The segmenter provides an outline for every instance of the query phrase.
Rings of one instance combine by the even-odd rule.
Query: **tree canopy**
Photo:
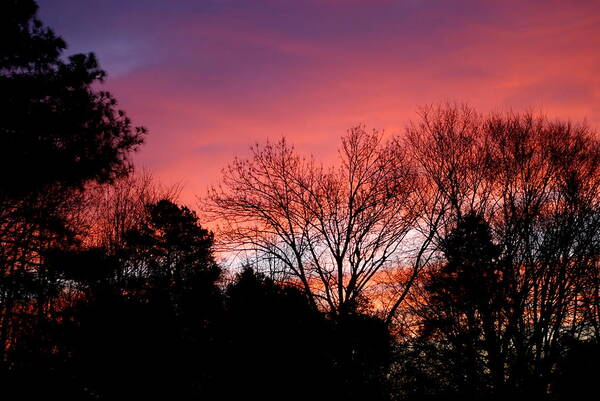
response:
[[[141,128],[134,128],[124,112],[116,108],[116,101],[110,93],[97,89],[97,84],[102,82],[106,75],[100,68],[93,53],[72,55],[65,59],[63,55],[67,44],[36,17],[37,6],[33,0],[10,0],[2,3],[0,11],[0,35],[1,39],[0,56],[0,131],[3,141],[0,155],[1,171],[17,171],[17,174],[3,174],[0,186],[3,196],[18,196],[33,191],[39,191],[57,185],[62,188],[79,187],[90,180],[107,181],[129,169],[127,158],[129,152],[141,144],[145,130]]]

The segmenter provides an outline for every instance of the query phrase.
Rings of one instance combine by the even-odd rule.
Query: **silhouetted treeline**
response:
[[[66,43],[38,20],[33,0],[7,0],[0,4],[0,203],[0,396],[7,399],[163,399],[484,400],[527,396],[531,399],[575,399],[593,391],[600,348],[600,138],[587,125],[553,120],[531,113],[479,113],[465,105],[426,106],[404,134],[392,137],[358,126],[342,138],[337,163],[330,167],[299,154],[286,140],[254,146],[248,159],[235,159],[201,205],[202,216],[177,201],[178,187],[163,188],[144,172],[134,172],[129,157],[143,142],[146,129],[135,128],[110,94],[97,89],[105,75],[92,54],[63,57]],[[215,234],[199,223],[212,218]],[[226,270],[218,257],[233,261]]]

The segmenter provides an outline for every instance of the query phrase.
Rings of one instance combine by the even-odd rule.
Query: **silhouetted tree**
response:
[[[222,378],[233,383],[224,387],[224,398],[236,399],[238,397],[264,399],[306,398],[317,396],[332,397],[334,387],[329,385],[327,376],[332,370],[331,351],[327,345],[330,332],[328,324],[323,317],[308,301],[302,292],[290,287],[280,287],[269,279],[247,267],[241,272],[227,289],[227,317],[226,336],[228,340],[226,351],[226,363]]]
[[[115,99],[108,93],[94,88],[105,76],[93,55],[75,54],[65,61],[62,56],[67,44],[36,18],[37,5],[31,0],[10,0],[0,3],[0,133],[3,142],[0,150],[0,237],[0,359],[5,362],[5,352],[11,349],[19,331],[28,330],[34,323],[30,318],[40,321],[55,311],[54,296],[59,291],[46,269],[43,255],[48,249],[74,245],[77,235],[75,210],[80,206],[81,189],[88,181],[106,182],[129,171],[128,154],[142,142],[144,128],[133,128],[124,113],[116,108]]]
[[[129,119],[120,111],[115,108],[116,101],[108,92],[93,90],[92,85],[102,81],[106,73],[100,69],[93,54],[76,54],[63,61],[62,54],[67,44],[36,18],[37,6],[33,0],[7,0],[1,5],[0,92],[1,127],[3,142],[0,158],[2,171],[9,171],[18,166],[18,174],[4,174],[0,183],[1,192],[5,195],[17,196],[56,185],[66,188],[80,185],[88,180],[106,181],[128,169],[127,153],[141,142],[142,128],[132,128]]]
[[[253,147],[249,160],[236,160],[225,170],[222,185],[210,191],[207,206],[221,226],[219,233],[223,244],[230,250],[256,252],[259,258],[276,261],[287,274],[286,283],[298,285],[303,289],[311,302],[336,314],[352,313],[354,308],[373,282],[373,277],[383,270],[402,267],[398,260],[402,254],[402,244],[418,213],[412,198],[416,178],[409,163],[404,162],[401,147],[383,141],[382,135],[377,132],[370,133],[357,126],[342,138],[338,165],[329,170],[311,159],[302,158],[283,138],[279,143]]]
[[[441,268],[431,274],[426,285],[428,300],[423,325],[423,336],[438,341],[447,347],[448,367],[459,381],[455,384],[462,395],[486,394],[491,388],[496,392],[502,391],[504,384],[504,354],[502,338],[503,316],[506,306],[504,274],[499,258],[501,249],[493,243],[489,227],[481,217],[471,213],[461,218],[457,226],[448,236],[443,245],[446,262]],[[484,371],[489,371],[490,380],[486,382]]]
[[[366,315],[351,314],[335,319],[327,318],[308,301],[303,291],[293,287],[279,285],[247,266],[227,289],[227,335],[229,339],[228,358],[226,377],[230,377],[236,385],[225,396],[270,399],[294,398],[303,399],[354,400],[365,399],[382,400],[387,396],[383,375],[389,359],[390,338],[383,321]]]
[[[58,340],[67,356],[63,367],[66,377],[72,377],[69,386],[75,387],[83,399],[112,399],[123,396],[141,398],[161,396],[179,399],[192,399],[203,393],[203,387],[211,388],[213,368],[219,364],[219,322],[222,317],[222,294],[218,284],[221,272],[212,255],[213,236],[200,226],[194,213],[167,200],[147,205],[146,220],[126,235],[127,241],[117,255],[100,248],[63,252],[50,257],[54,269],[81,292],[71,306],[65,308],[61,314],[60,334],[64,337]]]
[[[553,370],[562,353],[561,337],[570,336],[583,340],[595,335],[597,295],[599,221],[598,216],[600,147],[597,134],[584,124],[556,121],[529,113],[496,113],[483,115],[466,106],[449,104],[422,108],[420,121],[409,126],[407,137],[425,187],[436,194],[426,213],[432,216],[441,214],[442,219],[431,226],[435,233],[432,243],[435,255],[442,256],[448,236],[466,216],[475,213],[487,220],[500,253],[496,267],[501,269],[498,283],[494,288],[501,293],[505,303],[497,314],[491,315],[496,338],[485,335],[482,319],[479,337],[476,331],[463,339],[474,347],[481,347],[483,357],[479,359],[486,386],[496,392],[503,386],[507,392],[528,393],[535,398],[547,397]],[[415,285],[403,312],[413,316],[403,320],[415,326],[402,328],[409,333],[421,324],[418,315],[428,308],[436,308],[436,297],[429,298],[423,285]],[[468,306],[479,316],[481,308],[472,298]],[[457,310],[441,308],[444,314],[452,314]],[[501,350],[501,358],[496,358],[493,348]],[[442,343],[429,343],[434,348],[441,349]],[[436,275],[434,263],[429,268]]]
[[[83,246],[92,247],[104,247],[112,254],[116,254],[126,243],[126,233],[138,227],[147,220],[148,210],[147,205],[156,203],[161,200],[168,200],[176,203],[180,190],[179,186],[164,187],[155,181],[150,171],[142,169],[108,183],[104,183],[87,186],[85,193],[85,210],[82,216]]]

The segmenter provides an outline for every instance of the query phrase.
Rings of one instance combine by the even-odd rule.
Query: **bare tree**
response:
[[[102,247],[113,254],[118,247],[124,245],[124,236],[131,229],[136,228],[143,222],[147,220],[147,205],[152,204],[164,199],[172,201],[176,200],[181,190],[179,185],[165,187],[156,182],[149,170],[139,170],[108,184],[100,184],[90,187],[86,193],[86,207],[82,217],[87,228],[85,238],[86,246]]]
[[[581,310],[589,308],[584,299],[589,299],[586,288],[598,264],[598,239],[600,228],[597,218],[600,194],[600,176],[598,172],[600,157],[598,137],[586,125],[555,121],[528,113],[495,114],[488,118],[485,127],[486,134],[492,139],[490,153],[496,164],[494,188],[495,207],[488,210],[488,218],[493,224],[504,249],[504,256],[513,285],[513,292],[509,299],[511,306],[507,319],[505,343],[513,348],[516,355],[513,375],[510,379],[518,385],[520,377],[524,377],[532,364],[534,377],[547,377],[560,354],[560,341],[563,336],[583,337],[589,324]]]
[[[566,336],[584,338],[597,334],[598,257],[600,180],[598,169],[600,157],[598,136],[585,125],[551,120],[544,116],[531,113],[495,113],[483,115],[464,105],[448,104],[422,108],[419,121],[409,126],[406,138],[416,161],[424,188],[435,193],[423,214],[442,218],[422,220],[431,240],[430,255],[435,259],[440,242],[466,214],[473,213],[483,216],[490,224],[495,240],[501,247],[502,274],[508,288],[505,303],[494,324],[503,361],[495,361],[496,366],[506,366],[506,381],[512,386],[524,386],[523,381],[533,377],[546,378],[535,384],[542,389],[560,352],[560,340]],[[420,285],[413,285],[406,307],[427,308],[427,298]]]
[[[408,318],[405,313],[398,314],[400,308],[405,302],[411,290],[423,271],[428,268],[431,262],[437,262],[440,257],[440,245],[446,233],[452,229],[462,214],[469,211],[485,208],[490,196],[489,184],[486,178],[489,173],[489,159],[486,155],[487,143],[485,136],[480,135],[482,116],[474,110],[465,105],[448,104],[439,106],[425,106],[419,109],[419,121],[412,122],[407,126],[405,134],[394,139],[396,146],[406,149],[406,153],[410,158],[416,175],[413,202],[414,209],[419,211],[411,231],[411,244],[405,248],[411,251],[404,263],[410,273],[405,269],[392,273],[388,280],[386,298],[391,300],[386,307],[386,319],[389,325],[396,319],[396,323]]]
[[[277,143],[253,147],[251,157],[246,160],[236,160],[225,169],[222,184],[210,190],[206,209],[219,221],[219,234],[227,249],[235,251],[252,251],[266,259],[274,259],[292,278],[291,282],[302,287],[312,302],[336,314],[344,313],[358,307],[365,291],[379,272],[395,267],[403,250],[403,242],[410,231],[418,214],[414,200],[417,177],[405,154],[404,147],[383,141],[381,132],[366,132],[363,127],[355,127],[343,138],[339,154],[339,165],[327,169],[310,158],[303,158],[283,139]]]

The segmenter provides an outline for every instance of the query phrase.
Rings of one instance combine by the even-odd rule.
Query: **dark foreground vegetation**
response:
[[[63,58],[64,42],[35,18],[36,6],[32,0],[6,0],[0,4],[0,204],[0,396],[4,399],[142,400],[243,399],[403,400],[498,399],[527,396],[531,399],[581,399],[596,387],[600,354],[600,141],[587,125],[556,121],[529,113],[481,114],[462,104],[425,107],[402,136],[390,138],[357,126],[342,139],[337,166],[329,168],[299,155],[285,140],[252,148],[249,159],[234,161],[224,172],[221,186],[212,189],[201,205],[203,217],[213,219],[216,235],[202,227],[195,212],[177,203],[177,189],[162,188],[146,173],[134,172],[128,157],[143,143],[146,129],[133,127],[110,94],[96,89],[104,76],[92,54]],[[233,262],[227,270],[216,260],[218,253]]]

